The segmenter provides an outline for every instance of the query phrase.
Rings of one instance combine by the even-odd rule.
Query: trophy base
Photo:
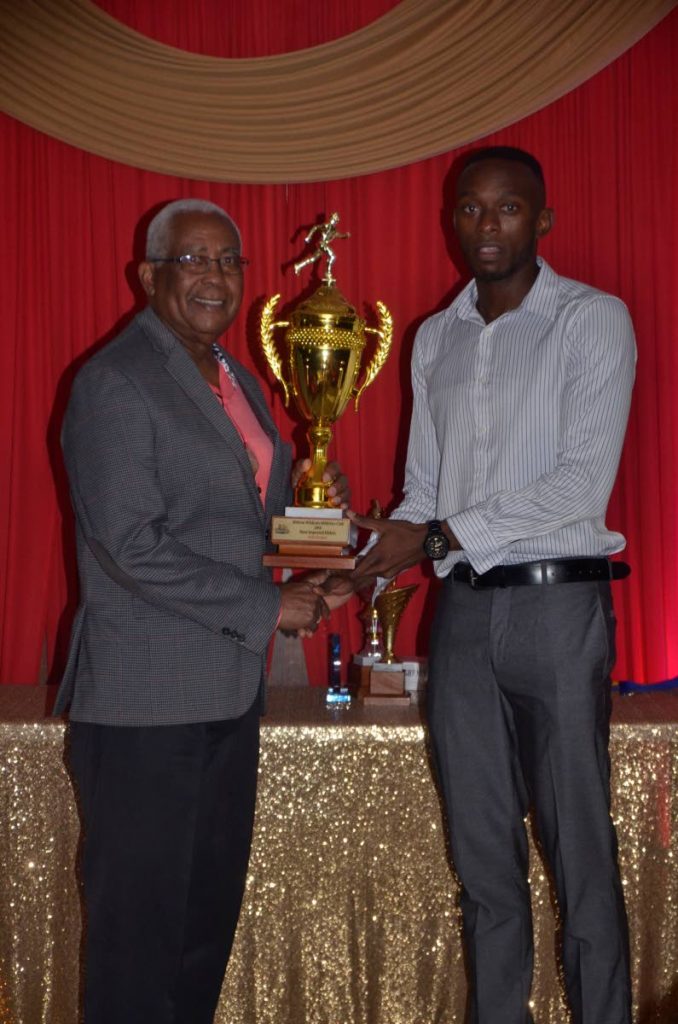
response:
[[[401,663],[395,663],[388,665],[378,661],[371,667],[369,675],[369,690],[362,699],[365,706],[388,707],[405,707],[411,703],[409,695],[405,691],[405,676]]]
[[[409,696],[397,695],[392,696],[386,695],[380,695],[368,694],[362,699],[362,703],[366,706],[393,707],[406,707],[411,705],[411,701]]]
[[[284,516],[273,516],[271,522],[271,541],[277,545],[277,552],[263,556],[263,565],[270,567],[351,570],[356,566],[356,557],[350,554],[350,538],[351,524],[340,509],[330,508],[318,509],[287,507]]]
[[[405,696],[405,674],[400,664],[386,665],[382,663],[372,667],[369,680],[369,691],[371,696]]]
[[[353,570],[357,561],[355,556],[340,556],[304,555],[268,554],[263,556],[262,562],[264,566],[273,567],[296,568],[320,568]]]
[[[326,690],[325,702],[326,706],[331,707],[341,706],[346,707],[351,706],[352,696],[348,687],[342,686],[331,686]]]

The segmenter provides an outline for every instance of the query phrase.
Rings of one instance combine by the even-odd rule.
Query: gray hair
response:
[[[241,247],[241,236],[237,225],[228,213],[216,204],[206,200],[194,198],[187,198],[171,202],[162,208],[149,224],[146,237],[146,259],[168,256],[170,228],[175,218],[180,215],[187,213],[203,213],[219,216],[233,229],[237,237],[239,247]]]

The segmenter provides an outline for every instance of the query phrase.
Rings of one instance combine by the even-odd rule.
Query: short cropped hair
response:
[[[232,217],[224,210],[216,204],[209,201],[195,198],[186,198],[171,202],[162,208],[151,221],[147,229],[146,242],[146,259],[161,258],[168,256],[170,228],[173,221],[177,216],[187,213],[204,213],[219,216],[231,226],[237,236],[239,248],[242,243],[239,229]]]
[[[540,162],[531,154],[517,147],[496,145],[484,147],[468,153],[463,163],[463,170],[474,164],[490,160],[505,160],[524,164],[531,170],[545,190],[545,179]]]

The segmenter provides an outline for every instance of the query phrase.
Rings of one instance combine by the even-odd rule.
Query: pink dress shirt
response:
[[[251,462],[261,501],[265,502],[273,458],[273,444],[261,425],[241,388],[233,385],[223,366],[219,363],[219,387],[209,385],[240,435]]]

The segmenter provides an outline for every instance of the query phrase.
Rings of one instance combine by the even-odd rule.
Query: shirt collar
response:
[[[532,287],[523,300],[520,306],[510,312],[525,312],[551,320],[555,319],[558,305],[559,277],[542,257],[537,256],[537,261],[540,271]],[[447,309],[447,318],[456,317],[463,320],[483,321],[476,307],[478,294],[476,282],[473,278]]]

